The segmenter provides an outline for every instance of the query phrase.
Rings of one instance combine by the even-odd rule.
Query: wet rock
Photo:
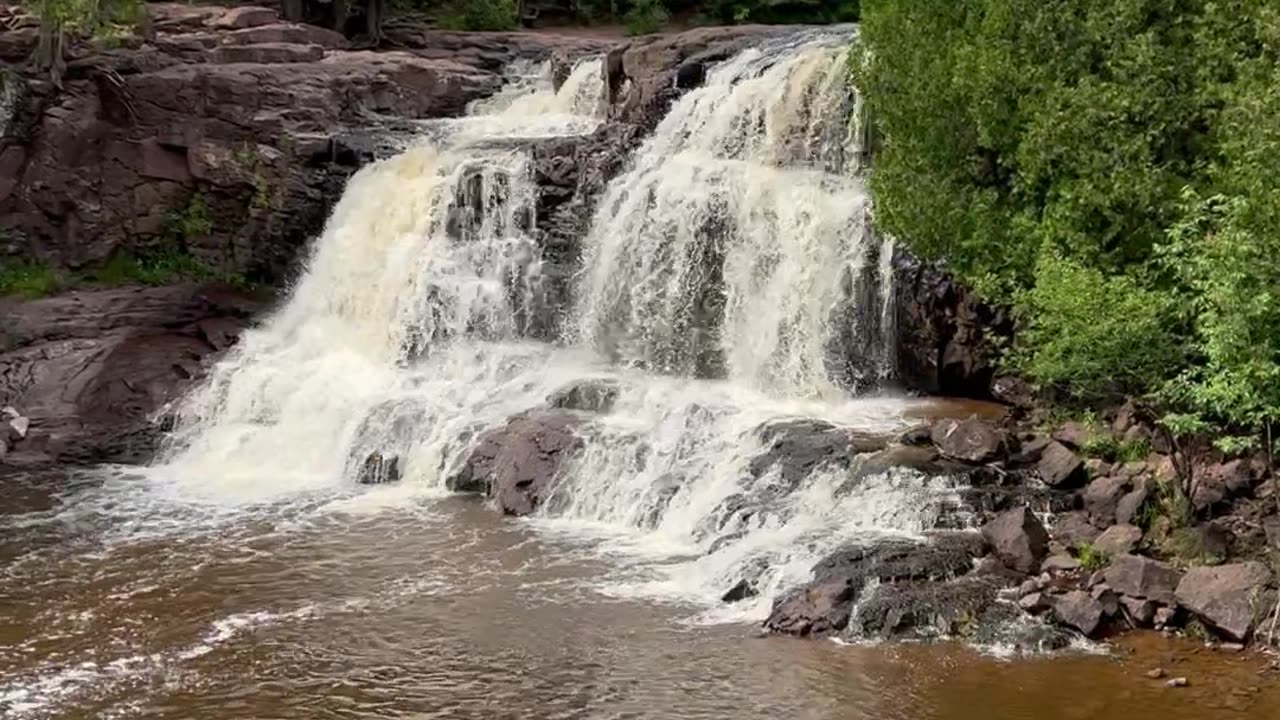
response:
[[[832,467],[848,468],[854,455],[878,451],[885,447],[887,438],[833,425],[819,420],[801,419],[771,423],[762,426],[758,432],[766,448],[765,452],[751,460],[749,470],[752,476],[759,478],[772,469],[776,469],[787,486],[794,487],[818,469]]]
[[[1049,609],[1050,605],[1046,596],[1040,592],[1033,592],[1020,598],[1018,602],[1019,607],[1028,613],[1037,614]]]
[[[1064,625],[1077,629],[1086,636],[1094,636],[1100,628],[1105,612],[1103,605],[1092,597],[1089,593],[1079,590],[1075,590],[1052,598],[1051,603],[1052,611],[1055,618]]]
[[[1238,460],[1197,468],[1193,474],[1193,485],[1191,495],[1192,507],[1198,512],[1205,512],[1251,490],[1255,480],[1254,470],[1250,461]]]
[[[1120,596],[1120,604],[1128,617],[1138,627],[1149,627],[1153,622],[1157,608],[1156,604],[1149,600],[1124,596]]]
[[[1230,640],[1247,642],[1257,624],[1274,605],[1274,594],[1269,587],[1272,579],[1270,570],[1261,562],[1246,562],[1215,567],[1196,567],[1189,569],[1178,584],[1175,594],[1179,604]]]
[[[1174,593],[1182,578],[1182,573],[1172,566],[1149,558],[1133,555],[1119,555],[1112,558],[1110,566],[1104,571],[1105,582],[1112,588],[1126,596],[1146,599],[1168,605],[1174,602]]]
[[[1046,448],[1054,441],[1041,435],[1023,440],[1019,445],[1016,451],[1010,454],[1008,458],[1008,464],[1015,466],[1027,466],[1036,464],[1040,461]]]
[[[1003,452],[1005,441],[1002,433],[983,421],[976,418],[961,421],[950,419],[941,421],[934,425],[930,435],[934,444],[944,456],[969,463],[982,463],[994,459]]]
[[[753,584],[747,580],[743,578],[722,596],[721,601],[725,603],[734,603],[757,596],[758,592]]]
[[[914,447],[931,445],[932,441],[931,436],[932,426],[928,424],[922,424],[913,427],[902,433],[898,438],[897,442],[902,445]]]
[[[1102,533],[1089,522],[1086,515],[1082,512],[1069,512],[1054,517],[1050,532],[1052,539],[1068,547],[1076,547],[1082,544],[1091,544]]]
[[[1078,450],[1084,447],[1090,439],[1091,433],[1082,423],[1076,422],[1067,422],[1054,431],[1052,435],[1053,439],[1065,445],[1074,450]]]
[[[986,555],[979,560],[970,574],[977,576],[993,576],[1000,579],[1007,584],[1021,583],[1025,576],[1009,568],[994,555]]]
[[[1068,488],[1075,487],[1082,483],[1086,477],[1083,467],[1083,461],[1073,452],[1060,442],[1051,442],[1046,446],[1041,455],[1037,468],[1038,474],[1045,483],[1056,488]]]
[[[879,584],[859,599],[848,627],[848,634],[854,637],[893,640],[921,640],[974,636],[981,625],[993,625],[1011,620],[1014,615],[1012,606],[997,604],[997,595],[1002,583],[989,577],[963,577],[946,581],[910,581]]]
[[[1001,514],[982,528],[982,535],[991,546],[996,554],[1007,566],[1024,574],[1036,573],[1048,551],[1049,537],[1039,519],[1027,508],[1019,507]]]
[[[1131,553],[1141,541],[1143,534],[1141,529],[1132,525],[1116,525],[1109,528],[1094,540],[1093,545],[1094,549],[1110,558]]]
[[[1095,525],[1103,528],[1108,527],[1116,522],[1117,509],[1120,499],[1126,495],[1132,488],[1132,484],[1129,478],[1122,476],[1110,476],[1092,480],[1084,491],[1084,505],[1090,521]]]
[[[546,410],[532,412],[514,417],[504,426],[483,433],[460,470],[445,480],[447,487],[456,492],[482,493],[496,500],[499,508],[508,515],[529,515],[547,499],[562,466],[582,448],[582,440],[573,430],[579,419],[566,411]]]
[[[873,541],[869,544],[853,546],[836,552],[819,562],[813,569],[813,579],[803,586],[787,592],[777,599],[764,626],[772,632],[805,636],[821,636],[841,631],[848,625],[854,601],[871,581],[896,582],[914,580],[939,581],[965,574],[981,554],[981,538],[974,533],[940,533],[923,542],[898,539]]]
[[[401,459],[396,455],[385,455],[379,452],[374,452],[369,454],[362,464],[357,478],[357,482],[364,485],[371,485],[393,483],[398,482],[402,476]]]
[[[897,445],[864,457],[861,469],[867,473],[878,472],[895,467],[903,467],[913,469],[928,475],[943,474],[947,468],[940,461],[940,455],[932,446],[924,447],[917,446]]]
[[[600,413],[609,413],[620,391],[620,387],[616,382],[608,380],[588,380],[575,383],[560,389],[548,397],[547,403],[554,408]]]
[[[1120,596],[1104,583],[1094,587],[1089,590],[1089,595],[1100,604],[1106,617],[1113,617],[1119,612],[1120,604]]]

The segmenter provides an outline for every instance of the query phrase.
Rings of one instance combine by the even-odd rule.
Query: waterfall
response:
[[[888,358],[882,316],[889,297],[880,284],[892,276],[882,267],[891,254],[868,228],[869,197],[858,176],[861,160],[861,114],[847,80],[848,36],[818,35],[746,51],[712,71],[705,85],[680,100],[639,153],[633,169],[611,185],[586,243],[586,260],[578,310],[578,338],[624,364],[669,374],[722,377],[780,395],[838,396],[849,387],[865,389],[883,378]],[[853,367],[843,362],[852,352],[865,357]]]
[[[198,391],[181,403],[172,444],[153,471],[186,496],[242,504],[352,487],[362,462],[374,452],[398,458],[407,488],[440,494],[481,436],[575,382],[606,382],[617,391],[610,407],[594,413],[568,411],[583,449],[564,466],[532,523],[549,533],[593,538],[626,571],[604,591],[716,603],[728,585],[748,581],[761,593],[724,617],[761,617],[773,593],[804,578],[815,559],[842,543],[869,533],[916,532],[931,526],[949,499],[946,485],[908,470],[880,468],[850,454],[850,433],[887,434],[907,424],[903,399],[865,394],[885,373],[891,339],[891,245],[868,230],[858,100],[846,84],[848,29],[802,32],[746,51],[714,68],[705,86],[681,97],[626,170],[606,188],[587,236],[565,337],[557,345],[528,338],[529,313],[542,281],[541,249],[535,239],[537,198],[527,146],[503,141],[593,130],[604,112],[602,62],[581,62],[557,93],[543,73],[515,67],[507,90],[472,107],[470,117],[427,128],[425,141],[356,173],[313,250],[305,275],[283,307],[242,339]]]

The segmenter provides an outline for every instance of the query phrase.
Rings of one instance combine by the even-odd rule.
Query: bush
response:
[[[1170,332],[1173,300],[1162,293],[1141,288],[1130,276],[1106,276],[1097,270],[1048,254],[1037,264],[1034,287],[1018,296],[1019,331],[1018,344],[1010,355],[1012,363],[1036,382],[1054,389],[1067,398],[1087,401],[1143,392],[1156,386],[1181,361],[1176,333]]]
[[[515,29],[519,22],[517,3],[513,0],[457,0],[441,20],[441,24],[445,29],[475,31],[498,31]]]
[[[13,262],[0,261],[0,296],[15,296],[27,298],[38,298],[54,293],[62,286],[62,280],[56,271],[48,265],[39,262],[26,260]]]
[[[709,4],[707,13],[717,21],[727,23],[753,22],[758,23],[815,23],[854,22],[859,19],[861,0],[715,0]]]
[[[634,0],[631,9],[625,14],[624,19],[627,34],[632,36],[656,33],[663,29],[670,20],[670,16],[662,0]]]

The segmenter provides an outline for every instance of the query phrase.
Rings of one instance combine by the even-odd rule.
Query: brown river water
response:
[[[1,478],[6,498],[0,528],[0,718],[302,718],[804,718],[840,720],[1210,720],[1214,718],[1280,719],[1280,683],[1261,657],[1214,651],[1153,635],[1128,639],[1118,646],[1038,658],[1002,659],[957,646],[858,646],[762,636],[753,625],[699,625],[688,607],[612,597],[598,587],[617,567],[587,540],[560,538],[524,522],[503,518],[474,499],[407,496],[399,488],[323,496],[254,508],[188,508],[144,490],[144,479],[80,480],[48,476]],[[1156,666],[1189,679],[1189,687],[1172,689],[1145,674]]]

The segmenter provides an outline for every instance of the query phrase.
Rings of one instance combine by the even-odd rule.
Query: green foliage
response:
[[[1009,355],[1013,364],[1035,380],[1054,387],[1068,397],[1087,400],[1140,392],[1177,362],[1179,354],[1176,337],[1168,330],[1172,302],[1160,292],[1143,289],[1130,276],[1105,276],[1101,271],[1054,255],[1044,255],[1037,264],[1034,286],[1018,295],[1021,344]]]
[[[519,23],[517,3],[513,0],[455,0],[440,20],[441,27],[452,30],[483,31],[497,31],[514,29]]]
[[[113,45],[132,32],[145,19],[146,11],[144,0],[27,0],[26,5],[40,21],[39,39],[35,57],[41,67],[49,69],[54,83],[60,84],[68,35],[82,36],[105,45]]]
[[[1098,550],[1090,543],[1079,543],[1076,548],[1077,552],[1077,558],[1082,568],[1089,572],[1093,572],[1104,568],[1108,565],[1110,561],[1106,554]]]
[[[14,296],[28,298],[38,298],[54,293],[62,286],[62,279],[56,271],[46,264],[35,261],[20,261],[12,262],[0,261],[0,296]]]
[[[1095,402],[1123,393],[1159,398],[1167,409],[1233,435],[1264,435],[1280,413],[1280,172],[1280,6],[1272,0],[961,0],[863,0],[860,38],[864,49],[852,67],[854,80],[864,95],[879,143],[872,183],[878,224],[925,258],[938,259],[990,299],[1014,306],[1019,322],[1017,340],[1006,358],[1020,371],[1074,401]]]
[[[726,23],[816,23],[853,22],[859,19],[861,0],[715,0],[707,6],[707,14],[716,21]]]
[[[651,34],[661,31],[670,20],[670,15],[663,0],[633,0],[631,9],[623,16],[627,34],[632,36]]]
[[[213,229],[212,223],[208,216],[207,207],[202,195],[196,193],[189,198],[186,206],[169,214],[165,224],[165,232],[172,239],[180,241],[201,236],[208,235]]]

